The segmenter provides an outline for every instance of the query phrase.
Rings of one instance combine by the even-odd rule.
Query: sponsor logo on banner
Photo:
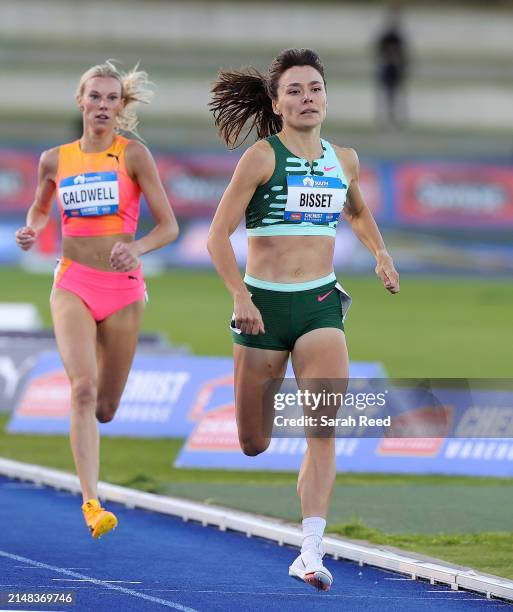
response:
[[[381,455],[398,456],[437,456],[452,426],[453,406],[429,406],[410,411],[403,414],[394,416],[389,432],[391,437],[382,438],[376,452]],[[406,437],[410,435],[415,435],[416,431],[425,434],[430,434],[434,437]]]
[[[509,167],[483,164],[466,164],[445,162],[437,163],[404,164],[396,169],[397,205],[398,220],[403,224],[481,227],[492,228],[496,227],[513,226],[513,174]]]
[[[190,380],[190,374],[185,371],[164,372],[160,370],[142,370],[134,368],[130,373],[122,397],[116,419],[121,423],[165,423],[171,418],[173,409],[181,397],[184,388]]]
[[[64,371],[58,371],[39,376],[31,381],[20,401],[17,413],[20,417],[41,418],[66,418],[69,416],[71,400],[71,393],[68,379]]]
[[[227,451],[240,453],[240,446],[238,437],[235,413],[235,405],[233,403],[214,409],[205,414],[189,437],[186,445],[188,450],[197,451]]]
[[[211,404],[214,398],[217,389],[225,390],[231,395],[233,391],[234,378],[233,374],[229,374],[207,381],[201,385],[194,402],[188,413],[188,420],[192,421],[196,421],[202,418],[207,412],[212,411],[212,407]]]
[[[376,451],[378,455],[399,456],[416,456],[420,457],[437,456],[446,439],[444,438],[383,438]]]
[[[455,460],[502,461],[513,462],[513,443],[501,439],[483,440],[462,439],[460,440],[450,440],[445,448],[444,457],[448,459]]]

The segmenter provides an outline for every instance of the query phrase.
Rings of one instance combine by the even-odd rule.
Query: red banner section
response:
[[[25,394],[21,399],[17,413],[23,417],[44,418],[52,418],[61,419],[67,417],[70,411],[71,393],[69,382],[65,372],[61,370],[47,373],[33,379]]]
[[[232,403],[210,411],[202,417],[191,434],[187,442],[187,446],[190,450],[197,451],[221,451],[240,452],[240,445],[237,430],[235,411],[235,405]]]
[[[359,181],[360,189],[367,205],[375,217],[379,219],[382,215],[384,206],[383,187],[379,173],[374,167],[360,166]]]
[[[445,438],[383,438],[377,447],[376,453],[380,455],[394,456],[433,457],[438,456],[440,450],[446,441]]]
[[[199,154],[177,155],[158,155],[156,159],[161,178],[171,203],[178,217],[212,217],[227,186],[240,155],[236,154]]]
[[[471,163],[437,163],[418,163],[401,165],[396,168],[395,179],[397,197],[396,202],[396,220],[399,224],[456,227],[481,227],[490,228],[513,226],[513,169],[506,166]]]
[[[13,150],[0,150],[0,212],[13,213],[25,213],[33,199],[36,185],[37,171],[37,157],[33,153]]]

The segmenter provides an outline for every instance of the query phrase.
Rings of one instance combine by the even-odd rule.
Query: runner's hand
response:
[[[134,242],[130,243],[118,242],[112,248],[110,256],[110,264],[113,269],[119,272],[127,272],[136,269],[139,264],[137,249]]]
[[[241,296],[237,296],[234,300],[234,319],[235,327],[241,330],[242,333],[252,335],[265,334],[265,329],[261,314],[257,307],[253,304],[250,292]]]
[[[34,245],[37,239],[37,232],[32,227],[28,226],[24,226],[16,231],[15,236],[16,243],[22,250],[27,251]]]
[[[394,266],[392,258],[387,252],[383,253],[380,253],[377,258],[377,264],[375,270],[376,274],[382,281],[386,289],[392,294],[399,293],[400,289],[399,280],[399,275]]]

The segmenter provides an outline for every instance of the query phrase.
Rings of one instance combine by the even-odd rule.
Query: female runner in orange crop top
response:
[[[119,129],[135,133],[137,118],[134,107],[139,102],[148,103],[152,95],[146,73],[135,68],[126,74],[121,74],[110,61],[91,68],[82,75],[75,97],[83,116],[83,135],[79,140],[45,151],[40,160],[35,200],[28,212],[26,226],[16,231],[16,243],[24,250],[30,249],[49,220],[54,195],[58,201],[61,213],[63,242],[63,256],[57,267],[50,302],[58,348],[71,385],[70,441],[83,496],[84,517],[93,537],[100,537],[117,525],[116,516],[101,507],[97,499],[97,484],[99,473],[99,437],[96,419],[103,424],[113,419],[126,383],[135,351],[145,300],[145,288],[139,257],[177,239],[178,226],[150,152],[142,143],[119,136]],[[146,236],[134,241],[139,213],[140,193],[145,196],[156,224]]]

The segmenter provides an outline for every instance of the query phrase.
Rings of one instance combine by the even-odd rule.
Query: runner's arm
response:
[[[349,175],[348,179],[350,183],[347,196],[347,202],[344,211],[344,216],[350,225],[353,232],[368,249],[376,260],[376,273],[390,293],[394,294],[399,292],[399,275],[394,266],[393,260],[387,250],[381,234],[372,214],[365,202],[360,190],[359,181],[359,161],[356,153],[353,149],[348,149],[345,159]]]
[[[42,153],[39,162],[37,184],[34,200],[28,211],[26,221],[26,225],[17,230],[15,236],[17,245],[24,250],[29,250],[34,244],[39,234],[46,226],[50,218],[52,206],[56,188],[55,182],[58,160],[58,148],[54,148]]]

